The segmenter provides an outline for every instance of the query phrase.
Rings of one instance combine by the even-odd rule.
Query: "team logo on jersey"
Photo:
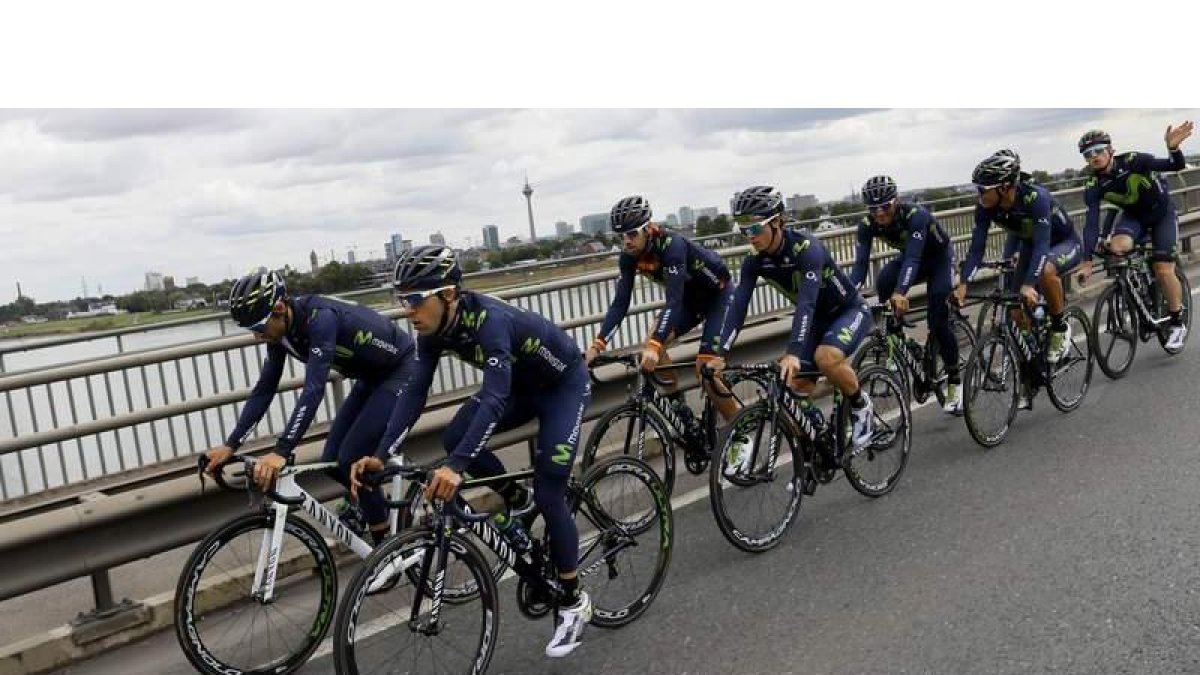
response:
[[[918,230],[919,231],[912,231],[911,235],[913,239],[921,240],[923,237],[922,233]]]
[[[1038,199],[1038,194],[1035,190],[1031,190],[1028,194],[1025,195],[1024,200],[1025,204],[1031,204]]]
[[[311,353],[315,356],[319,357],[323,354],[322,353],[321,349],[318,347],[312,347],[311,349]]]
[[[487,310],[485,309],[477,313],[469,312],[463,312],[462,320],[465,327],[478,330],[485,321],[487,314]]]
[[[811,270],[805,273],[805,278],[811,281],[817,281],[817,275],[815,271]]]
[[[572,455],[572,446],[569,444],[557,444],[555,447],[555,453],[551,460],[554,463],[563,466],[571,465]]]
[[[1111,203],[1123,206],[1129,206],[1139,201],[1141,188],[1151,189],[1152,185],[1149,179],[1145,176],[1138,174],[1131,174],[1126,183],[1126,190],[1124,193],[1106,192],[1103,198]]]
[[[799,256],[802,252],[806,250],[810,247],[811,243],[808,239],[802,239],[802,240],[793,244],[792,250],[793,254]]]
[[[837,339],[844,344],[848,345],[852,342],[854,334],[849,327],[842,327],[838,334]]]

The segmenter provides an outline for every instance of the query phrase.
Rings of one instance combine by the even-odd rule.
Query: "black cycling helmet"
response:
[[[240,327],[247,328],[261,324],[269,317],[276,302],[287,294],[285,283],[281,275],[274,271],[264,273],[256,273],[245,276],[235,281],[231,288],[229,299],[229,309],[231,317]]]
[[[750,216],[767,217],[783,213],[784,207],[782,196],[773,186],[754,186],[744,190],[737,195],[734,201],[733,210],[733,216]]]
[[[991,188],[1014,183],[1020,179],[1020,170],[1019,163],[1011,156],[999,154],[995,154],[980,162],[973,172],[972,181],[975,185],[981,188]]]
[[[898,193],[896,183],[891,177],[884,175],[871,177],[862,188],[861,193],[865,204],[870,207],[877,207],[888,203],[897,198]]]
[[[645,198],[639,195],[635,195],[621,199],[611,209],[609,222],[612,230],[617,233],[622,233],[638,229],[650,221],[652,216],[650,204]]]
[[[395,289],[410,290],[429,290],[446,286],[458,286],[463,276],[455,253],[450,247],[433,245],[420,247],[403,252],[396,262],[392,277],[392,284]]]
[[[1005,156],[1010,157],[1016,161],[1018,168],[1020,167],[1020,158],[1018,154],[1013,150],[1009,148],[1003,148],[993,153],[993,156]]]
[[[1111,137],[1105,131],[1093,129],[1083,134],[1078,142],[1078,149],[1081,154],[1088,148],[1098,145],[1111,145]]]

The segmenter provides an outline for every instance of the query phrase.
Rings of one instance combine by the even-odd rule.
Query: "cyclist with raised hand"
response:
[[[851,405],[852,426],[851,443],[855,448],[862,448],[870,441],[873,429],[873,408],[869,398],[859,385],[858,379],[849,359],[871,329],[872,319],[864,300],[817,237],[808,233],[785,227],[783,198],[773,186],[753,186],[739,193],[734,201],[734,219],[737,230],[749,239],[754,253],[744,259],[733,302],[722,330],[722,349],[729,352],[744,321],[758,278],[763,278],[795,303],[793,322],[785,353],[779,362],[783,381],[796,393],[812,394],[816,381],[798,374],[817,369],[846,396]],[[753,455],[753,447],[746,443],[733,446],[740,456],[730,461],[742,472]],[[804,414],[815,415],[816,407],[805,397]]]
[[[608,310],[599,333],[585,355],[589,363],[608,346],[628,311],[637,274],[643,275],[665,286],[665,306],[659,314],[641,355],[641,368],[648,372],[671,361],[664,347],[703,322],[703,326],[696,363],[697,371],[717,356],[724,318],[732,297],[732,285],[729,272],[719,255],[674,232],[669,232],[651,222],[652,212],[649,202],[644,197],[635,195],[621,199],[610,210],[610,227],[623,238],[623,250],[618,262],[620,273],[613,301]],[[721,415],[727,422],[737,411],[737,404],[723,391],[714,394],[709,381],[701,377],[701,381]],[[683,391],[676,391],[671,394],[690,428],[695,420],[690,409],[683,400]]]
[[[369,308],[320,295],[289,296],[283,278],[274,271],[242,277],[231,286],[229,311],[236,324],[253,332],[257,340],[267,344],[267,355],[258,380],[224,445],[208,450],[209,473],[213,473],[232,456],[266,412],[277,391],[288,354],[305,364],[305,385],[273,451],[256,462],[253,479],[265,490],[272,484],[308,428],[322,401],[330,369],[356,380],[332,422],[322,453],[322,462],[338,461],[339,468],[330,477],[349,488],[349,470],[354,461],[373,452],[386,428],[387,420],[414,362],[414,341],[391,321]],[[385,501],[380,493],[364,494],[359,505],[376,544],[387,536],[389,525]],[[339,515],[348,527],[362,534],[357,509],[347,508]]]
[[[433,473],[426,494],[428,498],[451,499],[461,483],[464,470],[479,479],[504,474],[504,465],[486,446],[495,432],[509,430],[536,418],[539,425],[534,470],[533,499],[540,508],[549,534],[551,554],[567,603],[558,610],[558,625],[545,653],[551,657],[566,656],[579,645],[583,627],[591,618],[592,606],[588,594],[578,588],[579,536],[567,502],[567,487],[578,444],[583,416],[591,394],[590,378],[579,349],[571,337],[546,318],[486,295],[461,289],[462,272],[452,248],[426,245],[403,254],[392,272],[396,297],[418,334],[415,370],[404,395],[397,401],[375,455],[361,460],[351,469],[354,488],[358,492],[362,472],[383,470],[383,460],[397,449],[422,412],[439,358],[447,352],[484,371],[480,389],[461,407],[442,436],[449,459]],[[524,504],[528,497],[521,486],[508,482],[497,489],[510,508]]]
[[[1177,128],[1169,126],[1163,136],[1170,156],[1165,160],[1145,153],[1131,152],[1118,155],[1113,152],[1110,135],[1100,130],[1087,131],[1079,140],[1078,148],[1093,173],[1085,185],[1084,198],[1087,211],[1084,232],[1084,243],[1088,252],[1095,251],[1100,232],[1099,220],[1100,202],[1105,201],[1122,209],[1123,213],[1120,223],[1112,233],[1108,248],[1118,254],[1128,253],[1143,236],[1152,240],[1152,261],[1156,279],[1163,289],[1170,314],[1170,327],[1166,348],[1176,350],[1183,347],[1187,331],[1182,315],[1182,287],[1175,275],[1175,257],[1178,234],[1177,214],[1166,184],[1157,172],[1182,170],[1186,165],[1180,144],[1192,134],[1193,122],[1186,121]],[[1080,271],[1080,281],[1086,281],[1092,273],[1093,264],[1089,257]],[[1111,228],[1117,212],[1110,211],[1105,224],[1105,235]]]
[[[925,207],[900,201],[896,184],[892,177],[881,175],[870,178],[860,191],[869,214],[858,224],[856,258],[849,280],[860,289],[867,278],[873,240],[878,237],[903,254],[881,267],[875,283],[879,299],[888,301],[897,316],[903,316],[909,309],[908,292],[915,283],[927,282],[928,320],[931,333],[936,337],[947,375],[947,389],[943,411],[954,414],[961,410],[961,383],[959,369],[959,346],[950,323],[950,308],[948,302],[953,282],[952,270],[953,252],[949,236]]]
[[[1028,305],[1033,306],[1038,302],[1038,286],[1045,295],[1050,319],[1050,342],[1046,359],[1053,364],[1060,360],[1071,340],[1070,327],[1063,317],[1067,306],[1061,278],[1082,261],[1083,245],[1067,212],[1044,187],[1021,180],[1020,164],[1011,154],[997,153],[983,160],[974,170],[972,179],[979,193],[979,200],[975,208],[975,223],[969,252],[963,266],[959,284],[955,290],[956,302],[961,305],[965,299],[967,282],[973,279],[982,262],[991,223],[999,224],[1008,233],[1002,258],[1007,259],[1018,253],[1019,258],[1012,282],[1014,291],[1019,291]],[[1022,392],[1021,408],[1029,409],[1032,400]],[[1014,319],[1023,327],[1029,326],[1025,316],[1021,315]]]

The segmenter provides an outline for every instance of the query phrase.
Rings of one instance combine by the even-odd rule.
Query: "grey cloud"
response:
[[[804,130],[833,121],[878,111],[870,109],[710,109],[706,110],[677,110],[671,112],[684,129],[694,134],[705,134],[725,131],[740,130],[774,132]]]
[[[178,109],[134,109],[130,110],[74,110],[16,111],[10,119],[28,118],[34,120],[43,133],[68,141],[104,141],[144,136],[190,133],[224,133],[248,126],[254,119],[253,113],[236,110]]]

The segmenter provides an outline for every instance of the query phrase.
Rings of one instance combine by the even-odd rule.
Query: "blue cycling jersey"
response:
[[[631,298],[636,274],[642,274],[665,286],[665,308],[660,314],[652,336],[661,343],[667,339],[678,316],[683,315],[685,303],[689,300],[715,296],[730,280],[729,271],[717,253],[703,247],[676,233],[662,233],[651,238],[646,251],[639,256],[622,253],[619,259],[620,275],[613,300],[598,335],[605,345],[610,341],[627,313]],[[693,306],[702,306],[707,303],[693,302]]]
[[[406,365],[414,351],[413,339],[384,316],[366,307],[319,295],[291,298],[292,320],[281,342],[267,345],[267,355],[259,378],[226,442],[232,448],[237,448],[265,413],[278,388],[288,354],[306,364],[304,387],[284,429],[277,441],[276,451],[285,456],[290,454],[309,426],[323,397],[330,368],[350,378],[371,380],[387,378]]]
[[[1029,242],[1032,246],[1030,257],[1035,264],[1028,265],[1024,284],[1033,285],[1050,248],[1077,236],[1069,215],[1045,187],[1022,181],[1017,186],[1017,196],[1011,208],[1005,209],[1000,207],[986,208],[977,204],[975,210],[975,222],[970,249],[962,269],[962,279],[967,282],[973,278],[984,255],[988,233],[992,223],[999,225],[1009,234],[1009,240],[1006,244],[1005,255],[1010,255],[1021,242]]]
[[[723,349],[727,351],[731,348],[744,321],[757,281],[761,277],[794,302],[796,306],[786,353],[798,356],[811,331],[815,315],[832,316],[849,307],[863,304],[862,297],[818,238],[805,232],[785,228],[781,230],[782,242],[774,254],[765,252],[747,256],[743,262],[739,282],[721,334]]]
[[[513,306],[493,297],[470,291],[461,291],[455,315],[442,335],[418,336],[413,374],[400,396],[376,453],[381,458],[386,457],[401,442],[424,408],[431,382],[441,355],[447,351],[483,370],[483,381],[474,398],[478,410],[449,459],[449,466],[460,472],[481,452],[498,424],[514,391],[525,393],[548,388],[582,359],[581,351],[571,337],[545,317]]]
[[[850,275],[851,282],[857,287],[866,281],[873,239],[878,236],[894,249],[902,251],[903,256],[895,292],[904,295],[914,283],[923,261],[940,261],[952,254],[949,236],[926,208],[921,206],[902,202],[897,205],[892,223],[886,226],[877,224],[870,215],[864,217],[858,226],[855,264]]]
[[[1085,251],[1093,251],[1100,234],[1099,219],[1100,202],[1105,201],[1122,209],[1126,215],[1146,224],[1156,222],[1162,218],[1172,206],[1167,185],[1157,171],[1178,171],[1185,168],[1186,164],[1182,151],[1176,148],[1166,160],[1144,153],[1133,152],[1113,156],[1108,172],[1092,174],[1085,185],[1084,200],[1087,210],[1085,219],[1084,236]],[[1105,235],[1111,228],[1117,211],[1110,211],[1105,223]]]

